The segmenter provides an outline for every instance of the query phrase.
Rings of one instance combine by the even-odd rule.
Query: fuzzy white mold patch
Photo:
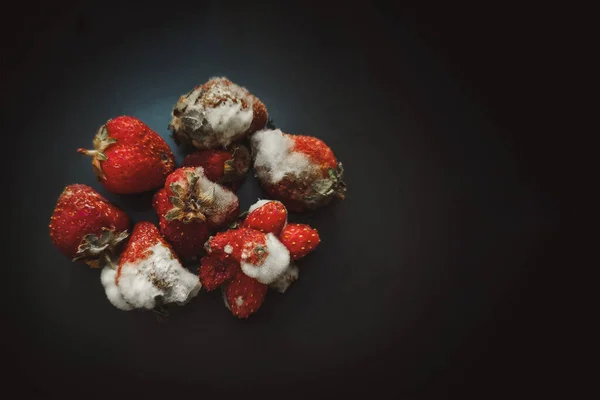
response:
[[[198,181],[199,188],[204,193],[212,193],[214,201],[206,210],[206,215],[208,222],[215,226],[219,226],[224,223],[232,211],[238,206],[239,202],[238,198],[235,193],[214,182],[211,181],[205,176],[203,167],[197,167],[196,171],[200,178]]]
[[[266,179],[271,183],[275,184],[282,180],[285,175],[291,175],[298,178],[302,173],[312,173],[315,169],[308,158],[303,154],[298,152],[293,152],[294,142],[289,136],[284,135],[280,129],[272,130],[267,129],[256,132],[252,137],[252,146],[255,152],[255,160],[254,164],[262,179]]]
[[[258,201],[250,206],[248,212],[250,213],[266,204],[270,202],[272,202],[272,200],[261,200],[259,199]]]
[[[241,268],[244,273],[249,276],[256,279],[263,284],[269,284],[275,281],[286,269],[290,263],[290,255],[287,249],[272,233],[266,234],[266,245],[268,253],[267,257],[263,261],[261,265],[255,265],[242,261],[241,264]]]
[[[290,264],[288,268],[282,273],[280,277],[269,285],[269,287],[283,294],[291,285],[293,283],[298,279],[299,275],[299,268],[294,264]]]
[[[233,250],[233,247],[229,244],[228,244],[224,246],[224,252],[227,254],[232,254]]]
[[[138,308],[153,309],[157,304],[157,299],[161,304],[174,303],[183,305],[198,294],[201,287],[198,277],[185,269],[173,255],[170,249],[160,242],[148,250],[148,256],[144,259],[135,263],[127,263],[122,266],[117,288],[122,300],[132,308]],[[111,285],[105,285],[107,296],[114,305],[122,309],[114,294]],[[102,278],[103,283],[108,282],[109,274]],[[112,280],[114,283],[114,274]]]
[[[111,304],[117,308],[126,311],[134,309],[132,305],[126,302],[121,293],[120,290],[115,281],[117,271],[109,267],[104,267],[101,272],[101,282],[104,287],[106,295]]]

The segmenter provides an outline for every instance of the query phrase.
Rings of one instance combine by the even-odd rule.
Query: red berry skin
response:
[[[201,265],[199,271],[199,278],[202,285],[207,291],[212,291],[229,281],[235,274],[239,266],[239,262],[229,255],[225,253],[214,253],[203,256],[201,260]]]
[[[225,162],[230,160],[233,158],[231,153],[226,150],[218,150],[207,150],[195,152],[186,156],[183,163],[183,167],[202,167],[207,178],[214,182],[220,182],[224,175],[224,170]]]
[[[50,236],[53,243],[64,256],[74,258],[85,234],[101,235],[103,227],[119,232],[129,229],[131,223],[126,213],[112,204],[89,186],[80,184],[66,186],[58,200],[49,224]]]
[[[139,119],[129,116],[121,116],[110,120],[101,127],[94,140],[95,150],[78,149],[80,153],[86,154],[94,157],[93,162],[94,170],[98,178],[105,188],[113,193],[122,194],[140,193],[156,189],[162,186],[166,178],[175,169],[175,158],[168,144],[155,132]]]
[[[126,247],[121,255],[119,262],[119,267],[127,263],[136,263],[148,257],[147,250],[159,243],[171,248],[169,245],[161,235],[157,227],[153,224],[147,221],[141,221],[135,225]]]
[[[242,226],[260,231],[264,233],[272,233],[277,236],[281,232],[287,221],[287,211],[284,205],[278,201],[270,201],[249,213],[243,223]]]
[[[237,190],[241,184],[250,167],[251,159],[248,148],[244,145],[236,144],[229,150],[220,149],[200,150],[186,156],[183,163],[183,167],[202,167],[207,178],[212,181],[229,188],[233,191]]]
[[[280,241],[288,248],[292,260],[298,260],[314,250],[320,244],[320,238],[316,229],[304,224],[288,224],[283,229],[280,235]]]
[[[256,252],[257,249],[266,249],[266,237],[264,233],[253,229],[243,228],[218,233],[209,239],[205,247],[209,253],[221,253],[230,254],[238,263],[242,261],[242,252],[245,250],[248,256],[244,261],[252,264],[257,264],[259,260],[267,256],[266,252]],[[227,245],[231,246],[230,252],[227,252]]]
[[[225,296],[230,309],[233,315],[241,319],[247,318],[258,310],[264,301],[268,288],[268,286],[259,282],[255,279],[248,276],[238,269],[233,279],[228,282],[225,287]]]
[[[178,256],[184,259],[192,258],[199,255],[203,250],[203,246],[209,236],[208,226],[205,222],[197,221],[186,223],[179,220],[167,221],[164,216],[172,207],[167,194],[167,189],[162,189],[157,191],[153,198],[153,207],[159,218],[159,223],[160,231],[164,237],[171,245]]]
[[[337,160],[333,152],[327,144],[321,140],[312,136],[298,135],[292,135],[294,143],[293,151],[302,153],[306,155],[312,163],[319,165],[324,177],[327,177],[327,172],[329,168],[336,169],[338,164]]]

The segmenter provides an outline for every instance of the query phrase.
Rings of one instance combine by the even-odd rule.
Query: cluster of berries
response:
[[[328,146],[315,137],[287,134],[277,129],[270,129],[265,105],[245,89],[224,78],[213,78],[180,98],[173,110],[169,127],[177,144],[191,150],[180,167],[176,168],[174,155],[166,142],[143,122],[131,116],[122,116],[110,120],[99,129],[93,140],[94,150],[78,149],[80,153],[91,156],[93,171],[106,190],[119,194],[132,194],[155,191],[152,204],[160,222],[158,227],[149,222],[138,222],[129,236],[131,221],[125,212],[111,203],[89,186],[78,184],[66,186],[59,198],[50,221],[50,235],[53,243],[65,256],[95,268],[102,268],[101,281],[112,304],[121,310],[152,309],[165,304],[185,304],[198,294],[201,288],[211,291],[221,287],[226,305],[237,318],[246,318],[257,310],[264,300],[269,287],[283,293],[298,276],[298,267],[293,263],[315,249],[320,242],[318,232],[308,225],[288,223],[288,211],[301,212],[326,205],[336,198],[343,199],[346,189],[342,177],[343,169]],[[241,216],[239,200],[235,193],[252,166],[264,190],[276,200],[260,200]],[[199,260],[198,274],[193,274],[181,264],[181,260]]]

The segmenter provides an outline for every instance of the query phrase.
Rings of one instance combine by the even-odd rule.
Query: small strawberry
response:
[[[238,269],[236,274],[232,280],[227,283],[224,289],[225,297],[227,304],[233,315],[241,319],[247,318],[258,310],[264,301],[268,288],[268,286],[246,275]]]
[[[272,233],[278,236],[287,221],[287,211],[284,205],[280,201],[261,200],[250,207],[249,213],[243,223],[242,226],[246,228],[251,228],[266,233]]]
[[[173,117],[169,127],[177,144],[191,145],[199,149],[212,149],[222,147],[227,147],[232,143],[243,139],[248,135],[264,127],[268,118],[266,107],[260,100],[248,92],[248,90],[235,84],[226,78],[212,78],[207,82],[196,87],[191,91],[179,99],[172,112]]]
[[[202,167],[207,178],[212,181],[229,187],[233,190],[237,189],[250,167],[250,155],[246,146],[242,145],[235,145],[231,151],[222,149],[201,150],[190,154],[184,158],[183,167]]]
[[[208,291],[212,291],[231,279],[239,268],[239,263],[232,257],[224,253],[214,253],[203,256],[201,260],[201,264],[199,272],[199,278],[204,288]]]
[[[298,260],[314,250],[320,244],[320,238],[316,229],[304,224],[287,224],[282,231],[280,235],[280,240],[286,247],[289,250],[292,260]]]
[[[58,200],[49,224],[51,240],[61,253],[72,259],[84,262],[91,266],[96,268],[108,257],[114,256],[120,245],[128,236],[127,230],[130,225],[130,220],[126,213],[112,204],[90,187],[82,184],[74,184],[66,187],[63,191]]]
[[[180,220],[168,220],[164,217],[173,207],[169,199],[166,189],[161,189],[155,193],[153,200],[153,207],[159,218],[159,225],[161,233],[170,243],[178,256],[185,259],[189,259],[198,255],[201,251],[205,242],[209,235],[208,227],[206,223],[201,221],[184,222]]]
[[[148,222],[140,222],[135,225],[130,239],[120,259],[118,267],[108,266],[103,269],[101,276],[101,280],[108,298],[118,309],[127,310],[138,308],[152,309],[158,305],[172,303],[183,305],[198,294],[201,287],[198,277],[187,270],[183,267],[167,242],[161,236],[156,226]]]
[[[78,152],[93,157],[92,166],[97,177],[107,190],[120,194],[130,194],[144,192],[159,188],[163,185],[166,178],[175,168],[174,156],[168,145],[159,135],[138,119],[130,116],[121,116],[110,120],[106,124],[101,126],[93,140],[94,150],[78,149]]]
[[[159,222],[162,234],[174,247],[179,255],[186,258],[196,256],[201,252],[210,230],[222,228],[233,221],[239,212],[239,202],[237,196],[229,190],[207,179],[201,167],[195,168],[187,167],[178,169],[166,178],[165,188],[158,191],[154,197],[153,206],[159,217]]]
[[[342,163],[338,162],[330,148],[320,139],[308,136],[286,134],[277,129],[273,130],[266,129],[255,133],[251,140],[254,157],[254,167],[258,178],[265,190],[273,197],[283,202],[289,210],[300,211],[321,207],[328,204],[335,198],[344,199],[346,186],[342,179],[343,172]]]

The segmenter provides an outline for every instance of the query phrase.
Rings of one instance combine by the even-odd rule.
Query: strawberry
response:
[[[232,257],[225,253],[214,253],[203,256],[201,260],[201,264],[199,272],[199,278],[204,288],[208,291],[212,291],[231,279],[239,268],[239,263]]]
[[[225,185],[235,190],[240,186],[241,181],[248,171],[250,164],[250,155],[246,146],[240,145],[236,145],[232,151],[221,149],[201,150],[188,155],[184,160],[183,167],[202,167],[207,178],[211,181]]]
[[[92,166],[97,177],[107,190],[120,194],[129,194],[145,192],[159,188],[164,184],[165,179],[175,168],[174,156],[168,145],[159,135],[138,119],[130,116],[121,116],[110,120],[101,126],[93,140],[94,150],[78,149],[79,153],[93,157]]]
[[[126,213],[112,204],[90,187],[82,184],[75,184],[65,187],[58,200],[49,224],[51,240],[61,253],[72,259],[86,263],[92,267],[96,268],[108,257],[114,256],[120,245],[128,236],[127,230],[130,225],[130,220]]]
[[[177,169],[167,177],[164,189],[159,190],[155,195],[153,201],[153,207],[159,217],[159,224],[163,235],[174,247],[180,256],[186,258],[196,256],[201,252],[210,230],[222,228],[233,221],[239,212],[239,202],[237,196],[229,190],[207,179],[201,167],[196,168],[186,167]]]
[[[287,221],[287,211],[284,205],[280,201],[261,200],[250,207],[250,211],[242,225],[243,227],[258,230],[264,233],[272,233],[278,236]]]
[[[184,268],[170,246],[161,236],[156,226],[148,222],[140,222],[135,225],[130,239],[120,259],[118,267],[108,266],[103,269],[101,276],[101,280],[107,295],[112,304],[121,309],[128,310],[135,308],[153,309],[157,305],[168,303],[184,304],[197,295],[201,287],[198,277]]]
[[[199,149],[212,149],[222,147],[227,147],[232,143],[243,139],[248,135],[264,127],[268,118],[266,107],[260,100],[248,92],[248,90],[235,84],[226,78],[212,78],[207,82],[196,87],[191,91],[179,99],[172,112],[173,117],[169,127],[177,144],[191,145]]]
[[[342,163],[338,161],[329,147],[319,139],[308,136],[286,134],[277,129],[273,130],[266,129],[258,132],[253,135],[251,140],[254,157],[254,167],[258,178],[261,184],[270,195],[284,203],[289,210],[296,211],[303,211],[307,209],[314,209],[327,205],[335,198],[344,199],[346,186],[342,180],[343,170]]]
[[[204,244],[209,235],[208,227],[206,223],[201,221],[186,223],[180,220],[168,220],[164,217],[174,207],[169,200],[166,189],[161,189],[155,193],[153,200],[153,207],[159,218],[159,226],[162,234],[172,246],[178,256],[187,259],[197,256],[202,250]]]
[[[239,269],[233,279],[226,284],[224,291],[227,303],[233,315],[241,319],[248,318],[251,314],[255,313],[264,301],[268,288],[268,286],[246,275]]]
[[[304,224],[287,224],[283,229],[280,235],[280,240],[286,247],[289,250],[292,260],[298,260],[314,250],[320,244],[320,238],[316,229]]]

